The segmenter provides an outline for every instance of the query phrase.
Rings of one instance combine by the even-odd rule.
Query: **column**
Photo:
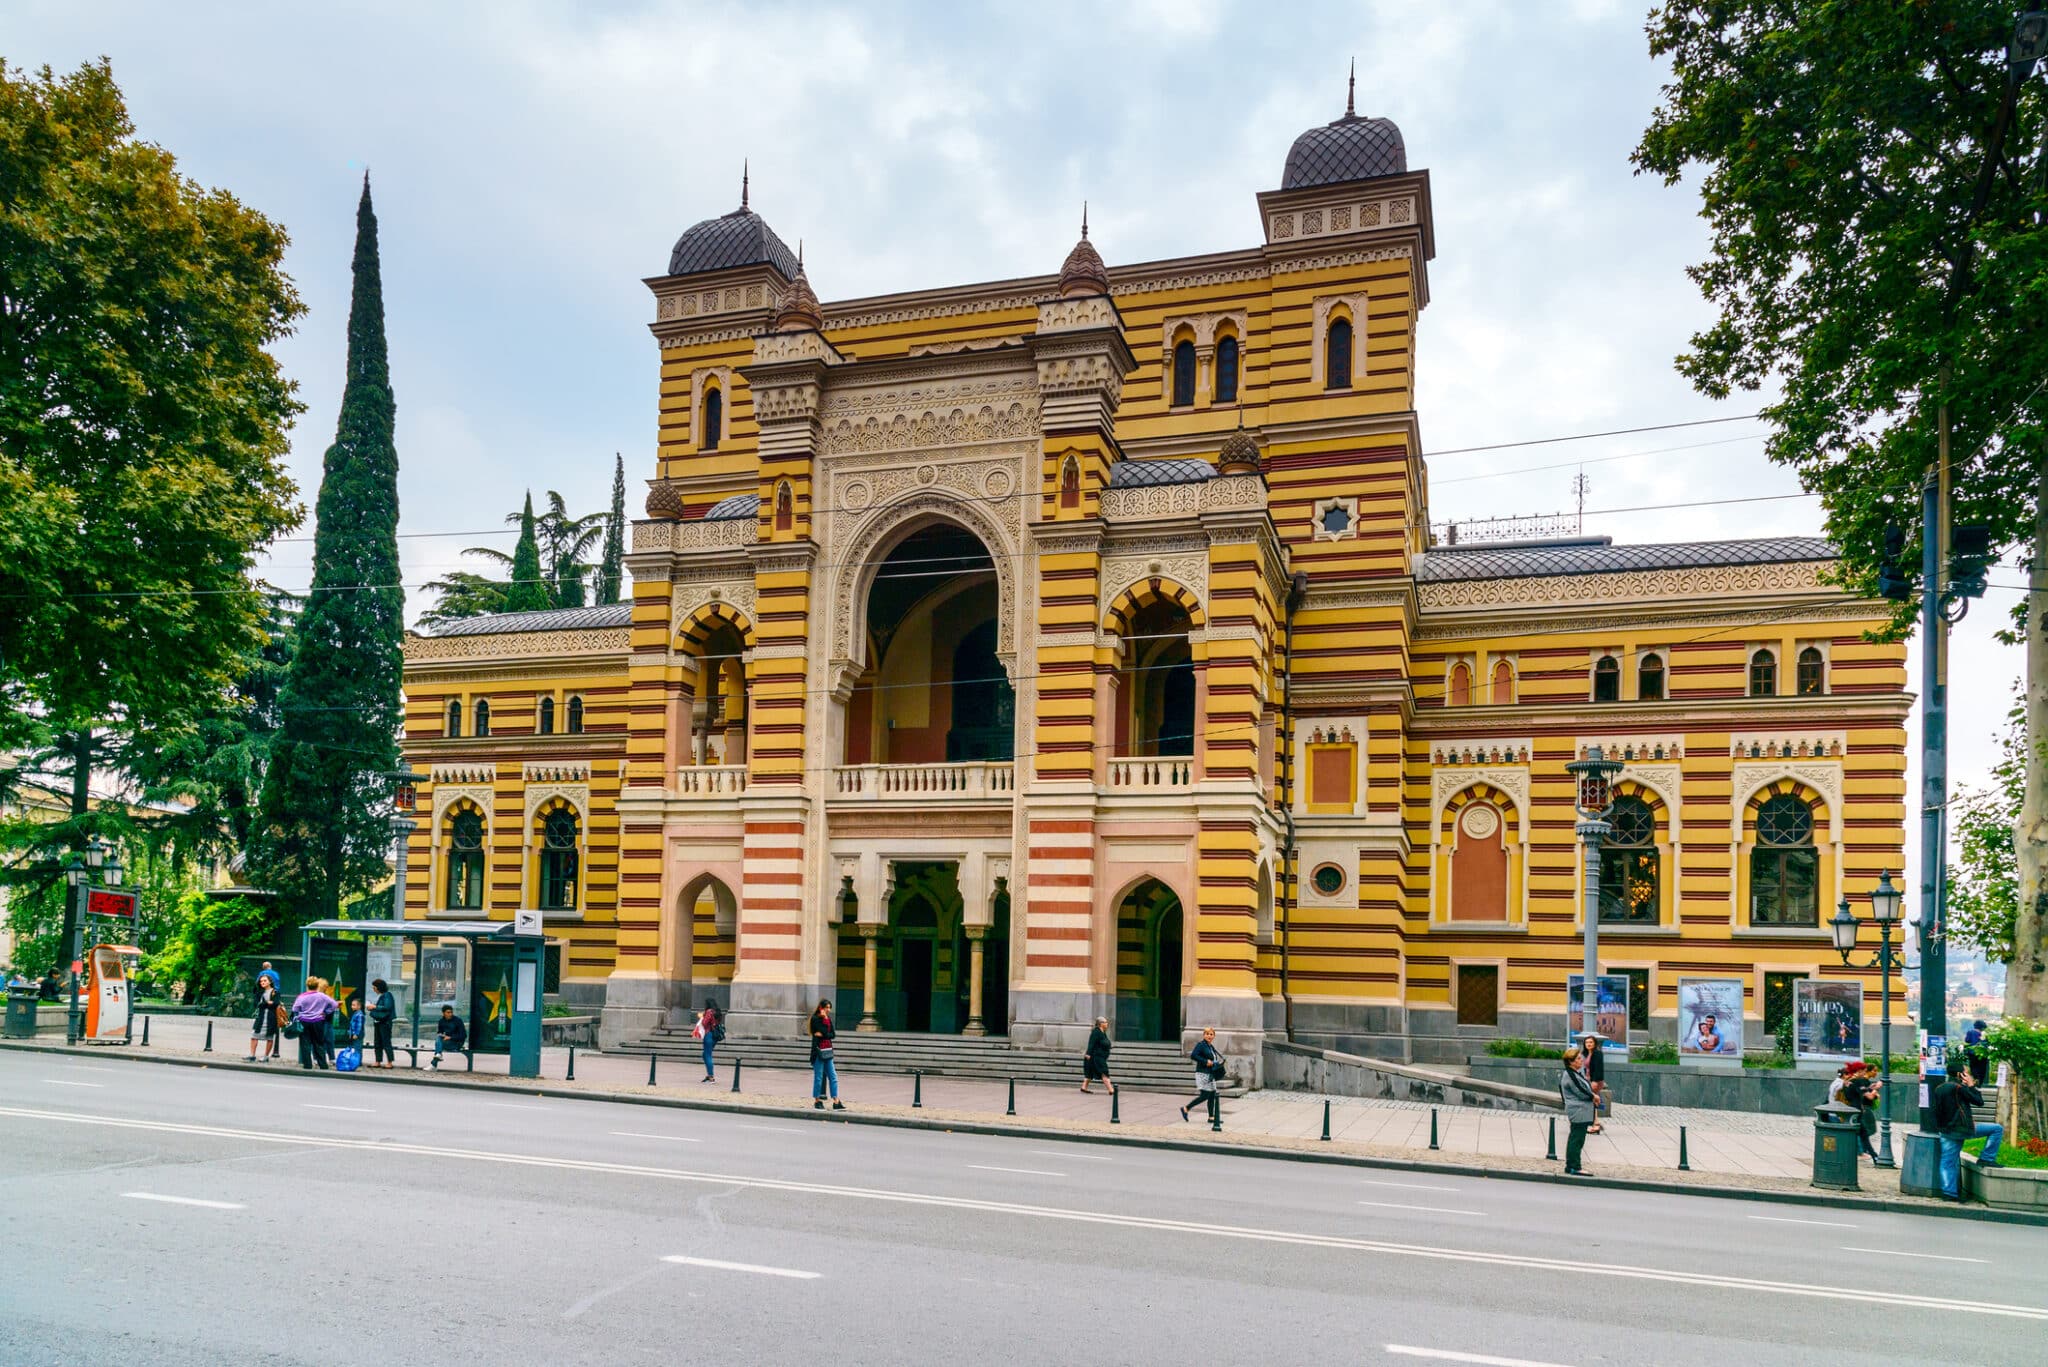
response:
[[[984,1001],[983,980],[984,974],[986,926],[967,926],[965,932],[970,946],[969,1017],[962,1033],[969,1036],[982,1036],[987,1033],[983,1017]]]
[[[879,924],[863,921],[858,928],[863,940],[863,1012],[856,1031],[871,1032],[879,1030],[876,1007],[878,984],[878,939],[881,928]]]

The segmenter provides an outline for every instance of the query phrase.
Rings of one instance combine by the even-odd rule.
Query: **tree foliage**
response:
[[[549,584],[543,579],[535,516],[529,491],[518,519],[519,535],[510,560],[510,576],[505,595],[505,611],[529,611],[553,606]]]
[[[1873,586],[1887,525],[1917,534],[1920,484],[1936,457],[1937,407],[1947,399],[1953,424],[1954,518],[1989,523],[2002,546],[2031,536],[2048,411],[2048,235],[2034,222],[2045,198],[2029,164],[2048,116],[2048,90],[2015,79],[2003,58],[2016,8],[1987,0],[1905,3],[1900,0],[1672,0],[1650,15],[1650,51],[1671,63],[1672,77],[1633,160],[1674,184],[1690,169],[1701,172],[1702,214],[1714,232],[1711,255],[1688,272],[1720,314],[1677,363],[1698,390],[1716,397],[1779,385],[1783,396],[1766,406],[1769,455],[1822,497],[1846,582],[1862,590]]]
[[[1982,950],[1993,962],[2008,964],[2013,960],[2019,893],[2019,867],[2014,835],[2025,782],[2024,708],[2016,708],[1988,787],[1958,790],[1950,799],[1953,861],[1948,872],[1948,929],[1951,936]]]
[[[625,484],[622,455],[615,453],[615,472],[609,512],[605,525],[602,558],[598,575],[598,602],[611,605],[621,600],[624,570],[625,530]]]
[[[278,892],[294,914],[333,916],[347,896],[372,884],[384,873],[390,842],[388,772],[396,768],[401,709],[403,602],[396,537],[398,517],[395,409],[385,337],[377,227],[367,176],[359,203],[346,372],[335,441],[326,451],[318,500],[312,584],[295,632],[291,664],[279,703],[281,723],[262,790],[251,861],[261,883]]]
[[[571,515],[561,494],[550,489],[545,512],[536,515],[529,492],[522,510],[508,515],[506,522],[518,528],[518,538],[511,553],[488,547],[470,547],[462,553],[497,563],[508,577],[500,579],[460,570],[425,585],[439,594],[435,605],[419,619],[429,630],[457,620],[496,613],[580,607],[585,605],[590,549],[604,536],[606,557],[610,557],[612,534],[604,514]],[[622,464],[615,476],[615,509],[623,500]],[[600,602],[618,601],[604,596],[602,575],[597,586]],[[619,565],[623,567],[622,540]]]
[[[233,989],[242,957],[264,952],[278,929],[280,918],[278,907],[245,897],[214,898],[193,887],[179,895],[169,931],[160,947],[145,957],[143,971],[148,978],[167,987],[181,985],[187,1002],[222,995]]]

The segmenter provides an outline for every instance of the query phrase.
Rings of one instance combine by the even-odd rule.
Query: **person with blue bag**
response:
[[[348,1001],[349,1014],[347,1034],[344,1045],[335,1052],[335,1070],[341,1072],[355,1072],[361,1067],[361,1046],[364,1035],[365,1018],[360,996],[352,993]]]

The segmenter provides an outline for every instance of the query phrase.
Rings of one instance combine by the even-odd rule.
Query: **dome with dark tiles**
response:
[[[1360,117],[1355,112],[1355,77],[1344,115],[1332,123],[1303,132],[1292,144],[1283,171],[1282,190],[1291,190],[1406,173],[1408,169],[1403,135],[1391,120],[1381,117]]]
[[[1112,467],[1109,488],[1129,488],[1192,483],[1209,480],[1217,473],[1215,466],[1207,460],[1183,458],[1164,458],[1160,459],[1136,459],[1120,461]]]
[[[1099,295],[1109,293],[1110,283],[1105,264],[1088,238],[1087,210],[1084,204],[1080,238],[1063,263],[1059,278],[1059,296],[1064,297],[1080,295]]]
[[[673,246],[668,272],[670,276],[695,274],[762,264],[774,266],[786,278],[793,278],[799,269],[796,256],[749,204],[747,181],[743,174],[742,206],[730,213],[697,223],[685,232]]]
[[[719,521],[758,517],[760,499],[758,493],[741,493],[729,496],[718,501],[704,512],[701,521]]]

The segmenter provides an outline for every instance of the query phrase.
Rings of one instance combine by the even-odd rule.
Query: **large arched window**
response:
[[[1237,401],[1240,363],[1240,349],[1238,340],[1233,336],[1225,336],[1217,342],[1215,353],[1215,402],[1220,403],[1233,403]]]
[[[1173,347],[1173,362],[1172,407],[1190,407],[1194,402],[1196,370],[1196,354],[1192,340],[1182,339]]]
[[[489,699],[479,699],[474,705],[474,735],[487,738],[490,734],[491,714]]]
[[[1650,653],[1643,655],[1639,663],[1639,681],[1638,692],[1639,700],[1648,701],[1664,700],[1666,693],[1666,674],[1664,662],[1660,654]]]
[[[1604,656],[1595,663],[1593,674],[1593,687],[1592,700],[1596,702],[1615,702],[1619,700],[1620,669],[1618,661],[1613,656]]]
[[[698,449],[707,451],[717,449],[722,437],[723,413],[723,393],[717,386],[707,386],[703,398],[703,434]]]
[[[579,696],[572,696],[567,703],[567,734],[581,734],[584,729],[584,702]]]
[[[1776,661],[1774,654],[1768,649],[1759,649],[1751,656],[1748,675],[1748,694],[1752,697],[1764,697],[1775,696],[1777,692]]]
[[[1514,679],[1513,668],[1507,660],[1499,660],[1494,664],[1492,672],[1492,703],[1497,704],[1507,704],[1514,702]]]
[[[552,735],[555,730],[556,709],[554,699],[550,696],[544,696],[539,701],[538,710],[537,735]]]
[[[1472,675],[1470,667],[1462,661],[1453,666],[1450,672],[1447,690],[1447,706],[1466,706],[1471,703]]]
[[[1790,793],[1769,798],[1756,812],[1756,842],[1751,852],[1751,923],[1760,926],[1814,926],[1818,924],[1819,887],[1819,856],[1813,842],[1813,813],[1807,801]]]
[[[1819,648],[1809,646],[1801,650],[1796,662],[1796,694],[1803,696],[1822,695],[1825,691],[1825,660]]]
[[[1339,317],[1331,321],[1327,330],[1326,351],[1326,388],[1333,391],[1351,388],[1353,371],[1353,327],[1348,319]]]
[[[459,699],[452,699],[448,704],[445,734],[450,737],[460,737],[462,733],[462,705]]]
[[[466,807],[452,814],[449,823],[449,841],[446,859],[447,869],[444,906],[452,910],[474,910],[482,908],[485,865],[485,827],[481,812]]]
[[[538,906],[547,910],[574,910],[577,905],[579,876],[579,826],[576,812],[563,805],[548,813],[542,821],[539,867]]]
[[[1606,818],[1611,832],[1601,843],[1600,916],[1602,923],[1655,924],[1660,920],[1659,869],[1654,812],[1643,799],[1630,793],[1617,797]]]

